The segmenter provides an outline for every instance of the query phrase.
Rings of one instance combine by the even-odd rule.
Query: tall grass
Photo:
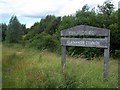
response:
[[[80,58],[75,58],[67,56],[66,68],[64,73],[61,72],[61,56],[54,53],[52,53],[45,51],[40,51],[24,48],[18,45],[3,45],[3,54],[2,59],[3,63],[3,88],[8,88],[12,87],[19,88],[44,88],[117,88],[118,86],[118,64],[117,60],[110,59],[109,66],[109,74],[108,81],[104,81],[103,78],[103,58],[99,58],[100,60],[94,59],[96,60],[88,61],[87,60]]]
[[[2,42],[0,42],[0,90],[2,87]]]

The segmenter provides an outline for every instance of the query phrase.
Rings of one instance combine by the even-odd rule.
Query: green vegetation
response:
[[[14,87],[19,88],[17,87],[25,88],[32,87],[38,88],[36,87],[43,88],[118,88],[118,61],[111,58],[109,62],[109,77],[108,81],[104,81],[103,78],[103,58],[97,58],[91,61],[88,61],[84,59],[79,58],[75,58],[67,56],[67,65],[66,70],[64,74],[61,73],[61,56],[57,54],[52,53],[44,50],[45,51],[40,51],[28,48],[24,48],[20,45],[14,44],[3,44],[3,54],[2,58],[3,66],[3,88],[10,87]]]
[[[22,39],[23,32],[22,27],[18,20],[16,16],[12,16],[9,23],[8,27],[6,31],[6,41],[10,43],[17,43],[21,41]]]
[[[53,15],[48,15],[43,19],[40,20],[40,22],[36,22],[34,25],[29,28],[26,28],[26,25],[22,25],[17,18],[17,16],[12,16],[8,25],[4,24],[0,24],[1,27],[2,25],[2,39],[3,45],[2,54],[2,71],[3,69],[2,76],[3,88],[12,87],[31,88],[29,87],[50,88],[52,87],[57,88],[93,88],[118,88],[118,62],[117,62],[120,58],[120,30],[118,26],[120,22],[118,22],[118,16],[120,16],[120,9],[115,11],[114,9],[114,5],[112,4],[110,0],[108,0],[103,3],[103,5],[98,5],[97,11],[93,8],[94,9],[90,9],[88,5],[84,5],[82,9],[77,11],[74,15],[70,15],[61,17],[57,17]],[[110,30],[110,53],[109,70],[109,74],[108,81],[104,81],[103,78],[103,49],[94,48],[68,47],[67,50],[67,65],[66,69],[64,73],[65,74],[61,73],[61,57],[60,34],[61,30],[62,30],[73,27],[79,25],[86,25],[103,28],[106,28]]]
[[[83,6],[84,7],[80,10],[76,11],[77,12],[73,15],[70,15],[61,17],[57,17],[53,15],[47,15],[43,20],[43,18],[39,21],[41,22],[36,22],[34,25],[27,29],[25,25],[20,24],[16,16],[13,16],[10,21],[8,25],[8,27],[6,24],[2,24],[2,40],[6,42],[7,41],[14,43],[18,43],[18,42],[22,43],[25,47],[29,47],[41,50],[46,50],[57,53],[61,53],[60,42],[60,31],[77,25],[87,25],[97,27],[110,29],[111,38],[110,39],[110,52],[111,57],[115,58],[119,58],[120,54],[120,30],[118,27],[119,24],[118,19],[119,13],[118,15],[119,10],[114,11],[114,6],[110,0],[106,0],[102,5],[98,5],[98,8],[96,9],[92,8],[91,10],[90,8],[87,4]],[[71,47],[68,49],[68,54],[72,56],[77,56],[81,55],[88,60],[93,59],[91,58],[97,57],[103,54],[103,50],[102,49],[92,48],[83,48],[75,47]]]
[[[2,88],[2,43],[0,43],[0,88]]]

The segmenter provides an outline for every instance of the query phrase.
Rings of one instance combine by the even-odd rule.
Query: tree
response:
[[[96,14],[93,8],[90,12],[89,7],[87,4],[82,7],[82,10],[78,10],[78,11],[76,11],[76,21],[77,21],[77,25],[81,25],[82,23],[83,25],[93,25],[94,23],[93,21],[96,21]],[[95,22],[96,23],[96,22]]]
[[[56,17],[53,15],[47,15],[45,19],[40,22],[42,22],[40,28],[40,29],[44,29],[42,30],[44,31],[48,34],[53,35],[56,31],[56,29],[58,29],[59,24],[61,20],[61,17]]]
[[[24,35],[28,33],[27,28],[26,30],[26,26],[27,25],[23,24],[21,25],[22,29]]]
[[[64,16],[63,15],[62,20],[58,28],[59,30],[60,31],[64,29],[66,29],[72,27],[76,25],[75,16],[69,15],[68,16]]]
[[[98,5],[98,12],[99,10],[98,14],[102,14],[101,15],[103,19],[103,26],[104,28],[108,28],[110,24],[110,20],[109,22],[110,18],[110,17],[114,10],[114,6],[110,0],[108,0],[104,2],[103,5]]]
[[[22,39],[23,32],[22,27],[16,16],[12,16],[8,25],[8,27],[6,33],[6,41],[10,43],[17,43],[21,41]]]
[[[89,6],[87,4],[83,6],[82,9],[83,12],[87,12],[89,10]]]
[[[119,23],[118,18],[118,11],[117,11],[113,13],[112,13],[109,21],[110,21],[111,24],[109,26],[110,31],[111,35],[110,35],[111,37],[110,41],[111,39],[110,43],[111,51],[113,53],[115,53],[116,50],[120,49],[119,45],[120,47],[120,37],[119,39],[120,35]]]
[[[96,13],[95,8],[91,9],[89,7],[87,4],[83,6],[84,7],[80,10],[76,11],[77,12],[73,15],[71,15],[60,17],[56,17],[53,15],[48,15],[43,19],[41,19],[41,21],[36,23],[29,29],[27,34],[23,36],[25,36],[25,41],[28,46],[36,48],[40,50],[46,49],[52,51],[57,51],[57,53],[59,53],[61,49],[60,45],[60,41],[61,37],[60,31],[68,28],[73,27],[77,25],[82,25],[80,24],[86,25],[103,28],[107,28],[110,29],[111,35],[110,48],[110,52],[113,53],[118,53],[117,50],[120,50],[120,38],[117,37],[120,37],[120,32],[118,18],[120,15],[120,9],[119,11],[119,15],[118,14],[118,11],[114,11],[114,6],[110,1],[106,1],[101,5],[99,5],[98,10],[99,8],[99,12]],[[97,57],[98,55],[102,55],[103,51],[103,49],[93,48],[89,48],[73,47],[69,47],[68,49],[67,47],[68,54],[74,56],[74,55],[76,56],[83,55],[81,56],[90,59],[94,57]],[[79,36],[78,36],[74,38],[79,38]],[[85,37],[83,36],[82,36],[83,38]]]
[[[110,16],[114,9],[114,6],[110,0],[108,0],[104,2],[103,5],[98,5],[99,11],[99,13],[101,13],[107,16]]]
[[[2,23],[1,27],[2,25],[2,41],[6,41],[5,40],[6,35],[7,25]]]

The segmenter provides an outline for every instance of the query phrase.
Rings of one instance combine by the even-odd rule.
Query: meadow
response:
[[[2,43],[0,41],[0,90],[2,87]]]
[[[78,58],[67,56],[66,68],[64,73],[61,72],[61,55],[54,53],[48,52],[47,50],[41,51],[29,48],[22,47],[21,45],[13,44],[3,44],[2,49],[2,87],[5,88],[118,88],[118,60],[116,60],[112,58],[110,58],[109,65],[109,74],[108,81],[104,81],[103,78],[103,57],[94,58],[94,60],[87,60],[82,58]]]

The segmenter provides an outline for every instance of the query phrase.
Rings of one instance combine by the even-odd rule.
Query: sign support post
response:
[[[107,29],[100,28],[89,26],[84,25],[81,25],[77,26],[64,30],[61,31],[61,36],[64,36],[64,37],[61,38],[62,54],[62,61],[61,59],[62,67],[62,72],[66,71],[65,70],[66,64],[66,46],[77,46],[88,47],[92,47],[103,48],[104,50],[104,69],[103,76],[104,80],[108,80],[108,69],[109,55],[110,39],[110,31]],[[98,37],[99,36],[100,38],[67,38],[69,37],[65,38],[65,36],[96,36]]]
[[[107,82],[108,78],[108,68],[109,58],[109,54],[110,42],[110,32],[108,32],[108,37],[104,37],[108,40],[108,47],[104,49],[104,75],[103,76],[104,80],[106,80]]]
[[[109,60],[108,49],[104,49],[104,80],[108,80],[108,62]]]
[[[62,72],[64,72],[66,64],[66,46],[62,46],[62,63],[61,61],[62,65]]]

